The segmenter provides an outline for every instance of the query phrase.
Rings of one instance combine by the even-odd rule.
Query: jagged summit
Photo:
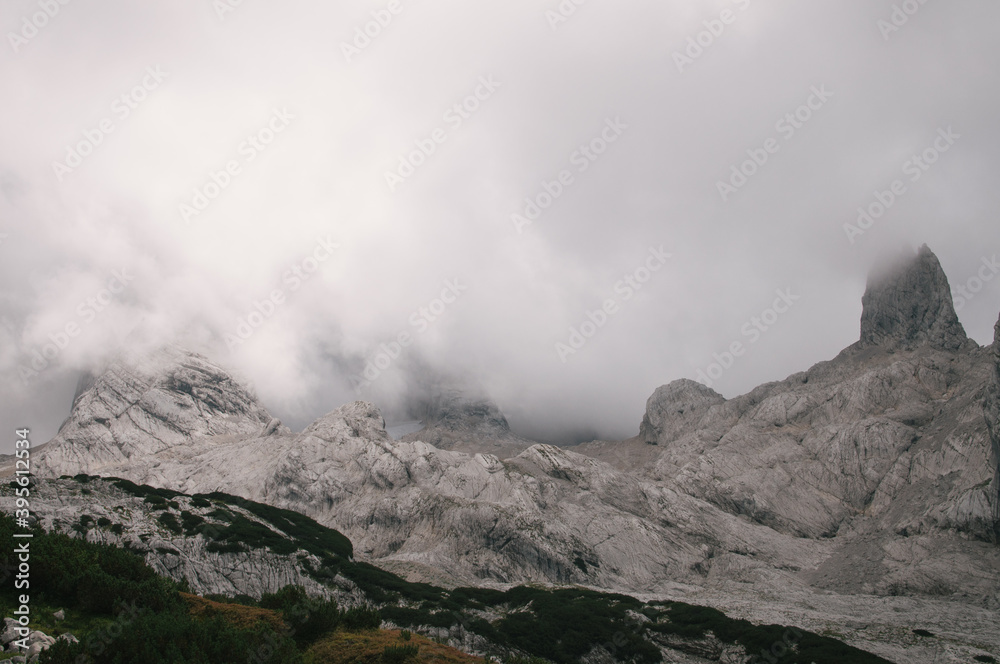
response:
[[[192,438],[223,435],[236,436],[258,435],[279,425],[259,402],[254,394],[222,368],[198,354],[170,345],[150,353],[126,353],[114,361],[98,377],[84,376],[79,383],[71,414],[43,454],[45,466],[58,473],[64,470],[94,472],[106,464],[120,463],[132,457],[153,454],[174,446],[187,444]]]
[[[679,379],[656,389],[647,401],[645,414],[640,426],[640,436],[646,443],[655,445],[662,441],[667,442],[698,423],[706,414],[709,407],[726,402],[724,397],[705,385],[689,379]]]
[[[896,264],[886,272],[870,276],[862,302],[860,347],[910,348],[926,344],[946,350],[957,350],[968,344],[969,340],[955,312],[948,280],[937,258],[927,246],[923,244],[914,256]]]
[[[437,398],[423,403],[415,414],[428,425],[441,425],[453,427],[484,427],[492,429],[499,433],[509,431],[509,424],[497,405],[491,400],[485,397],[467,396],[457,391],[449,391]]]
[[[535,442],[516,435],[510,429],[507,419],[494,401],[488,397],[477,394],[469,394],[457,389],[444,390],[420,402],[410,413],[424,422],[424,429],[405,435],[400,439],[406,441],[424,441],[441,449],[470,452],[490,452],[502,457],[514,456],[529,447]]]

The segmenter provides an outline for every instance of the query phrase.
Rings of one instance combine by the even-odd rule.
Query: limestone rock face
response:
[[[624,441],[587,443],[573,448],[659,486],[665,486],[777,531],[830,543],[835,549],[810,582],[853,592],[937,592],[962,586],[978,572],[996,575],[997,550],[986,545],[998,540],[998,435],[1000,428],[1000,377],[997,373],[997,345],[981,349],[967,339],[953,312],[948,284],[935,257],[925,246],[916,257],[868,285],[860,341],[829,361],[729,400],[692,381],[676,381],[660,388],[650,397],[638,437]],[[937,560],[958,555],[962,564],[942,565]]]
[[[248,390],[225,371],[205,358],[176,347],[168,347],[149,355],[121,357],[97,378],[81,384],[74,402],[72,416],[66,420],[56,436],[39,455],[40,467],[53,475],[82,473],[95,474],[105,467],[115,467],[172,450],[189,451],[194,441],[252,436],[266,429],[273,419]]]
[[[647,401],[645,414],[640,427],[640,437],[648,444],[668,443],[678,437],[681,432],[696,426],[707,416],[710,408],[726,402],[722,396],[710,388],[689,379],[681,379],[664,386],[659,387]]]
[[[32,512],[44,530],[62,532],[94,542],[126,547],[144,556],[146,561],[156,572],[179,581],[187,581],[193,592],[199,594],[247,595],[258,598],[265,593],[272,593],[289,584],[304,586],[310,595],[325,597],[335,596],[340,603],[350,606],[362,603],[365,598],[353,583],[339,576],[331,585],[320,584],[309,575],[305,567],[306,561],[315,568],[322,566],[319,559],[305,551],[284,555],[262,548],[233,552],[214,552],[208,545],[212,542],[205,535],[171,531],[162,520],[163,515],[183,510],[221,529],[228,524],[216,521],[212,514],[219,506],[215,504],[200,507],[188,496],[177,496],[178,508],[158,508],[106,481],[92,480],[84,484],[69,479],[44,479],[37,482],[32,491]],[[227,505],[226,509],[271,530],[276,527],[253,514],[236,506]],[[0,496],[0,510],[10,513],[15,509],[13,490],[5,488]],[[81,515],[88,515],[91,521],[84,533],[80,531]],[[106,525],[98,525],[97,519],[106,519]]]
[[[676,579],[703,580],[717,551],[737,551],[756,568],[822,561],[817,544],[744,521],[705,502],[638,479],[597,460],[551,446],[536,445],[505,462],[493,455],[449,452],[418,441],[393,441],[385,431],[381,414],[371,403],[353,402],[327,414],[296,435],[286,434],[196,442],[184,456],[171,449],[160,450],[139,463],[136,459],[102,466],[101,473],[194,494],[218,490],[304,513],[350,537],[358,557],[389,566],[415,564],[448,571],[455,583],[540,581],[586,583],[617,589],[650,590]]]
[[[949,283],[937,258],[925,244],[918,251],[916,257],[905,262],[886,274],[871,278],[862,301],[863,307],[860,344],[864,346],[895,346],[910,347],[926,343],[938,348],[956,350],[967,345],[968,339],[954,309]]]
[[[413,414],[424,422],[424,429],[402,436],[401,441],[423,441],[440,449],[473,453],[490,453],[502,458],[512,457],[530,447],[535,442],[514,434],[510,429],[508,422],[496,403],[485,397],[469,397],[458,391],[448,391],[424,402]]]
[[[991,502],[995,543],[1000,541],[1000,319],[995,327],[995,338],[991,350],[992,378],[987,388],[985,402],[985,417],[992,444],[992,456],[993,480],[988,493]]]

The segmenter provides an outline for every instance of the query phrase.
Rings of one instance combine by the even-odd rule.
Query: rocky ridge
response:
[[[860,598],[868,595],[942,597],[993,612],[1000,606],[997,447],[998,343],[981,349],[967,338],[955,316],[946,279],[932,253],[923,247],[916,257],[868,283],[859,341],[833,359],[730,400],[692,381],[675,381],[653,393],[636,439],[579,445],[571,450],[536,444],[511,457],[443,450],[414,435],[392,442],[376,407],[362,402],[344,405],[295,435],[278,425],[245,390],[217,396],[210,385],[228,385],[225,372],[205,359],[173,348],[159,367],[122,362],[78,396],[71,418],[39,458],[43,472],[114,475],[187,492],[224,491],[304,513],[349,535],[361,557],[412,574],[446,572],[455,584],[538,581],[585,584],[622,591],[671,593],[681,587],[737,594],[747,587],[765,593],[836,591]],[[177,390],[156,376],[185,374],[192,365],[204,379],[177,383]],[[494,431],[503,430],[491,407],[473,414]],[[475,430],[463,405],[457,429]],[[132,387],[133,400],[116,399],[119,384]],[[437,430],[457,428],[442,417]]]
[[[992,379],[987,388],[984,406],[984,413],[992,444],[992,457],[993,479],[989,489],[988,496],[993,506],[994,542],[1000,544],[1000,319],[995,327],[995,337],[992,349]]]
[[[505,416],[495,402],[485,396],[471,397],[459,390],[450,390],[425,401],[411,413],[424,423],[424,428],[400,437],[404,441],[422,441],[443,450],[472,453],[491,453],[503,459],[515,456],[537,443],[512,433]]]
[[[269,521],[237,505],[183,495],[172,496],[168,503],[118,485],[114,482],[82,477],[77,479],[58,479],[40,480],[32,487],[32,515],[46,532],[64,532],[91,542],[123,547],[140,554],[157,573],[187,583],[196,594],[245,595],[259,599],[264,593],[272,593],[289,584],[303,586],[312,596],[335,597],[342,606],[356,606],[365,599],[353,583],[342,577],[320,583],[308,572],[322,565],[316,554],[301,549],[287,554],[276,553],[264,546],[214,547],[212,534],[224,531],[229,524],[219,513],[235,514],[286,539],[295,533],[286,533]],[[0,489],[0,511],[13,513],[15,500],[12,489],[5,486]]]
[[[995,545],[997,528],[996,401],[983,399],[997,390],[996,347],[980,348],[968,340],[954,314],[947,281],[936,259],[924,246],[913,260],[869,284],[862,321],[862,339],[833,359],[730,400],[693,381],[680,380],[658,389],[648,402],[639,437],[625,442],[584,444],[575,449],[656,484],[668,486],[783,533],[831,543],[833,548],[824,563],[804,576],[816,586],[850,592],[950,594],[957,591],[993,595],[986,585],[973,591],[963,579],[971,577],[995,578],[1000,566]],[[899,323],[910,311],[914,319]]]
[[[122,356],[98,377],[81,383],[72,407],[73,415],[64,422],[55,439],[61,443],[45,451],[45,466],[54,474],[75,474],[89,467],[123,465],[155,455],[185,454],[204,440],[217,441],[251,436],[278,429],[280,422],[270,416],[252,393],[228,373],[199,355],[171,346],[150,354]]]

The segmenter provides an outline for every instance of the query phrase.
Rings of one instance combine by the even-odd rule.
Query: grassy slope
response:
[[[419,651],[417,656],[405,660],[410,663],[439,664],[481,664],[486,660],[466,654],[444,645],[437,643],[417,634],[413,634],[409,640],[403,640],[397,630],[380,630],[376,631],[352,633],[340,631],[314,644],[305,654],[305,664],[379,664],[384,661],[383,656],[386,647],[406,645],[418,646]]]

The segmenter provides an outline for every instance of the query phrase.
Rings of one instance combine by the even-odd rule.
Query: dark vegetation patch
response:
[[[80,642],[73,644],[60,640],[42,655],[42,664],[72,664],[88,660],[99,651],[101,661],[170,664],[181,661],[218,664],[242,664],[248,660],[268,664],[304,664],[300,647],[335,630],[365,630],[379,627],[382,618],[374,609],[339,610],[334,602],[309,599],[302,588],[288,588],[261,601],[277,604],[278,612],[255,606],[224,605],[187,594],[187,586],[156,574],[139,555],[127,550],[36,528],[31,531],[31,603],[38,607],[60,606],[73,615],[87,614],[89,630],[75,630]],[[16,566],[14,532],[23,532],[9,515],[0,513],[0,565]],[[19,591],[11,584],[0,585],[0,609],[9,614],[17,605]]]
[[[175,535],[181,535],[183,532],[181,525],[175,515],[171,512],[163,512],[157,519],[158,522],[168,530]]]
[[[295,539],[297,546],[322,559],[336,556],[347,559],[353,558],[353,548],[349,539],[334,529],[324,527],[311,518],[297,512],[269,506],[219,492],[212,492],[207,498],[244,509]]]
[[[299,650],[333,629],[367,630],[377,628],[384,618],[402,627],[463,627],[495,643],[502,651],[526,653],[528,662],[543,659],[556,664],[575,662],[599,646],[612,649],[617,659],[635,664],[654,664],[662,659],[658,648],[651,643],[704,638],[710,633],[723,642],[744,645],[749,655],[777,664],[806,661],[818,664],[885,664],[884,660],[830,638],[775,625],[757,625],[729,618],[715,609],[676,602],[645,603],[628,596],[575,588],[518,587],[503,591],[481,588],[459,588],[449,591],[425,583],[413,583],[371,565],[351,560],[352,548],[347,537],[300,514],[220,493],[192,497],[191,506],[216,507],[204,516],[183,509],[178,516],[169,509],[182,495],[115,480],[117,486],[153,505],[165,505],[157,521],[173,532],[209,537],[208,551],[234,552],[265,548],[284,555],[300,551],[299,562],[320,580],[340,574],[353,581],[381,609],[363,608],[345,612],[332,603],[307,598],[302,588],[289,587],[261,599],[212,597],[206,613],[197,619],[177,610],[180,584],[155,576],[136,554],[112,547],[102,547],[56,534],[35,539],[33,545],[48,541],[69,548],[55,556],[40,555],[37,569],[33,550],[33,578],[45,579],[37,594],[108,615],[124,601],[137,601],[164,614],[137,621],[129,629],[129,654],[118,661],[208,661],[215,662],[246,661],[250,644],[260,643],[269,626],[235,626],[225,620],[226,615],[255,615],[240,608],[228,609],[221,605],[255,606],[278,614],[295,629],[293,638],[277,637],[272,661],[298,664]],[[12,522],[6,517],[0,518],[0,547],[10,552]],[[219,650],[204,627],[210,624],[212,630],[222,630]],[[172,644],[139,652],[141,643]],[[502,616],[489,621],[476,613],[486,611]],[[73,547],[87,547],[85,556]],[[264,523],[246,517],[244,510]],[[590,565],[581,559],[581,570]]]

